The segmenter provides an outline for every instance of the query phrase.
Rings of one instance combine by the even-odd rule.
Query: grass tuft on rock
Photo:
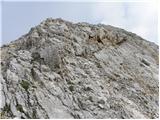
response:
[[[74,86],[70,85],[72,86],[69,86],[69,89],[72,93],[74,90]]]
[[[24,111],[22,107],[22,105],[18,104],[16,107],[17,110],[21,112],[25,112]]]
[[[30,85],[28,81],[22,80],[21,83],[20,83],[23,88],[27,91],[28,90]]]

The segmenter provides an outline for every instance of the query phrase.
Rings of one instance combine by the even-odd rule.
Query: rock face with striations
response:
[[[14,41],[7,45],[3,45],[1,48],[1,73],[0,77],[1,87],[1,99],[0,112],[1,118],[158,118],[159,100],[159,91],[158,70],[159,62],[158,51],[159,47],[155,44],[147,41],[137,35],[118,28],[107,25],[97,24],[99,25],[93,25],[86,23],[76,23],[76,24],[60,19],[53,19],[49,18],[37,26],[31,29],[29,33]]]

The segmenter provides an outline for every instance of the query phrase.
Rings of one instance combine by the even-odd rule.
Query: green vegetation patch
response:
[[[72,86],[69,86],[69,89],[72,93],[74,90],[74,86],[70,85]]]
[[[22,80],[21,83],[20,83],[23,88],[27,91],[28,90],[30,85],[28,81]]]
[[[17,103],[16,109],[21,112],[24,112],[22,105],[18,104]]]
[[[10,105],[6,104],[5,105],[3,108],[1,113],[0,114],[0,119],[4,119],[5,117],[6,112],[7,114],[11,114],[11,112]]]
[[[37,113],[35,109],[33,109],[32,118],[32,119],[36,119],[37,118],[36,115]]]

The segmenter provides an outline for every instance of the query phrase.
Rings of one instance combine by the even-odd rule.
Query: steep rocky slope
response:
[[[1,82],[1,101],[0,112],[1,118],[158,118],[159,99],[159,92],[158,69],[159,64],[158,55],[158,46],[155,44],[147,41],[137,35],[118,28],[107,25],[97,24],[99,25],[93,25],[86,23],[76,23],[76,24],[60,19],[54,19],[48,18],[39,25],[31,29],[29,33],[23,36],[17,40],[1,47],[1,74],[0,78]]]

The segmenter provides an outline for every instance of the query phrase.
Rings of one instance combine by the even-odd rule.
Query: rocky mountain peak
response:
[[[158,100],[159,97],[158,72],[159,59],[158,54],[158,46],[155,44],[147,41],[135,34],[113,26],[100,24],[95,25],[87,23],[73,23],[59,18],[55,19],[49,18],[47,19],[31,29],[28,33],[7,45],[3,45],[1,48],[1,100],[0,112],[1,118],[159,118],[158,109],[159,105]]]

